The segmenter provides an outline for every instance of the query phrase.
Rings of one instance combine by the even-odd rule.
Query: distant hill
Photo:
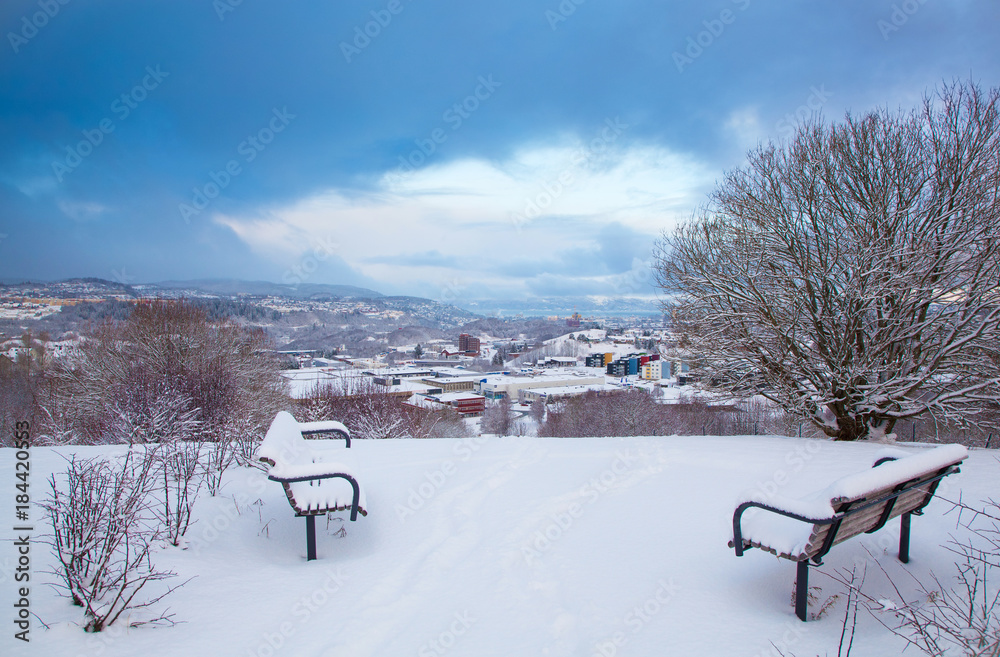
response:
[[[245,281],[233,279],[200,279],[202,280],[166,281],[151,284],[152,287],[177,290],[194,290],[205,293],[229,296],[279,296],[297,299],[311,299],[318,300],[340,298],[373,299],[383,297],[381,293],[370,289],[345,285],[315,284],[302,284],[294,286],[264,281]]]
[[[657,299],[637,297],[555,296],[551,297],[533,297],[526,299],[496,299],[458,300],[455,304],[468,311],[487,316],[502,316],[521,315],[525,317],[538,316],[568,316],[577,311],[586,317],[654,316],[663,314],[662,307]]]
[[[138,294],[134,288],[128,284],[94,277],[81,277],[54,281],[24,280],[6,279],[0,287],[18,289],[35,292],[42,291],[42,296],[54,296],[66,298],[95,297],[109,296],[118,297],[125,296],[137,298]]]

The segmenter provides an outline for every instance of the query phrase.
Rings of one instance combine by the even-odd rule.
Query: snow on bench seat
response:
[[[277,414],[257,451],[257,459],[269,466],[268,478],[281,483],[290,504],[298,516],[305,516],[307,520],[307,560],[315,559],[315,516],[338,511],[351,510],[350,520],[355,521],[358,514],[367,515],[365,495],[351,469],[344,464],[322,460],[322,456],[313,450],[303,436],[302,426],[310,427],[316,432],[337,431],[347,437],[347,447],[350,445],[349,431],[339,422],[298,423],[290,413],[283,411]]]
[[[308,464],[296,465],[277,464],[269,470],[268,475],[271,480],[282,482],[289,502],[298,515],[321,514],[351,509],[353,504],[353,487],[347,478],[329,476],[334,474],[347,476],[358,481],[352,470],[343,464],[330,462],[317,462]],[[364,491],[359,489],[359,514],[367,515]]]
[[[870,470],[842,477],[817,492],[802,498],[793,498],[777,495],[750,494],[741,499],[733,518],[733,538],[729,543],[740,557],[746,549],[756,548],[799,563],[795,611],[801,620],[806,620],[805,604],[809,561],[818,564],[833,546],[860,534],[877,531],[893,518],[901,516],[899,559],[908,563],[910,515],[919,515],[932,498],[941,478],[958,471],[958,466],[969,454],[962,445],[945,445],[914,454],[895,449],[877,461]]]
[[[836,518],[840,507],[847,503],[855,507],[890,496],[897,485],[925,477],[959,463],[967,457],[967,449],[960,445],[944,445],[915,454],[892,449],[895,460],[885,462],[866,471],[845,476],[817,492],[798,500],[778,495],[765,496],[754,494],[743,497],[738,503],[757,503],[811,519],[816,523]],[[741,525],[744,544],[796,561],[811,558],[821,549],[832,523],[810,525],[799,519],[762,511],[747,516]],[[838,529],[835,544],[867,531],[881,515],[884,505],[874,504],[865,509],[847,516]],[[926,482],[899,495],[886,521],[925,506],[933,482]]]

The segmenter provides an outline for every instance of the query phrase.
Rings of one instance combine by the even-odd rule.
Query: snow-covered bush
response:
[[[51,545],[57,559],[57,585],[75,604],[84,608],[86,632],[99,632],[120,619],[127,611],[129,626],[169,620],[167,615],[140,617],[130,613],[155,604],[177,587],[154,592],[151,584],[174,577],[175,573],[156,570],[150,555],[160,534],[159,524],[151,507],[158,465],[153,451],[130,449],[122,458],[114,460],[69,458],[65,472],[60,475],[53,474],[49,481],[50,495],[43,504],[52,528]]]
[[[444,406],[437,408],[427,408],[412,406],[403,406],[403,412],[410,435],[415,438],[463,438],[470,437],[471,433],[469,427],[458,412],[450,407]]]
[[[129,444],[168,443],[198,435],[202,426],[199,409],[193,408],[190,397],[172,386],[169,380],[152,373],[133,371],[110,401],[111,416],[109,420],[108,435],[112,442]]]
[[[864,578],[856,579],[856,568],[829,576],[845,586],[849,594],[861,602],[878,622],[922,653],[934,657],[997,657],[1000,653],[1000,587],[997,582],[1000,577],[1000,503],[990,501],[984,508],[976,509],[960,501],[953,504],[959,514],[958,525],[964,535],[952,539],[944,546],[956,556],[954,576],[944,582],[932,573],[928,582],[909,575],[911,581],[902,583],[891,575],[869,551],[870,560],[879,566],[889,585],[888,592],[879,593],[862,590]]]
[[[343,377],[337,381],[316,386],[302,405],[300,413],[302,421],[337,420],[346,425],[354,438],[360,439],[411,438],[405,418],[402,401],[389,394],[386,388],[367,378]]]
[[[159,463],[158,477],[161,482],[162,506],[158,506],[159,510],[157,515],[166,538],[174,547],[179,545],[190,524],[192,510],[204,480],[203,476],[206,470],[202,462],[203,452],[207,454],[210,450],[203,450],[201,441],[177,441],[156,447],[156,459]]]
[[[907,600],[896,583],[892,584],[895,600],[882,598],[868,601],[870,609],[884,625],[923,653],[937,657],[945,655],[961,655],[965,657],[995,657],[1000,654],[1000,537],[1000,504],[991,502],[986,508],[976,509],[962,503],[955,505],[960,513],[959,525],[967,531],[965,538],[953,540],[946,546],[958,557],[951,586],[933,576],[930,582],[919,582],[917,597]]]
[[[594,391],[551,405],[539,429],[539,435],[561,437],[667,435],[743,435],[787,433],[790,428],[783,413],[778,409],[762,402],[752,401],[737,405],[710,405],[701,401],[686,398],[670,404],[659,403],[654,396],[641,389],[626,389],[617,391],[603,392]]]

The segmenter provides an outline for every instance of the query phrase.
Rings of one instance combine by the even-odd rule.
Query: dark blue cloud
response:
[[[829,117],[879,104],[913,104],[922,92],[944,78],[972,76],[989,87],[1000,83],[1000,59],[994,33],[1000,14],[997,3],[912,3],[913,14],[899,13],[900,2],[767,3],[756,0],[672,3],[584,2],[433,3],[416,0],[244,2],[219,15],[220,2],[125,0],[60,5],[53,16],[37,17],[52,2],[6,0],[0,10],[0,231],[0,276],[108,275],[125,267],[141,280],[211,276],[279,278],[286,270],[251,251],[227,229],[210,221],[212,213],[250,213],[334,187],[349,193],[371,189],[382,173],[409,158],[423,166],[469,157],[500,161],[525,144],[544,143],[562,134],[590,135],[608,118],[619,117],[630,125],[621,145],[643,143],[689,153],[719,170],[739,164],[746,145],[725,127],[734,113],[751,108],[750,138],[780,137],[782,126],[822,88],[830,93],[820,105]],[[579,275],[578,258],[589,258],[606,274],[625,272],[647,247],[647,239],[613,231],[593,234],[600,247],[553,257],[549,273]],[[206,207],[185,221],[184,205]],[[390,239],[372,225],[373,240]],[[414,254],[427,253],[427,245],[411,245]],[[275,112],[288,118],[277,131]],[[329,275],[350,276],[349,266]]]

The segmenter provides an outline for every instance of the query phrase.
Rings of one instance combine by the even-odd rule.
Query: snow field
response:
[[[842,600],[823,618],[802,625],[790,607],[795,564],[755,550],[738,559],[727,545],[734,507],[745,495],[800,497],[816,491],[841,477],[869,468],[881,446],[776,437],[696,437],[568,439],[522,438],[357,441],[346,451],[342,441],[310,441],[310,447],[354,468],[367,495],[369,515],[350,523],[345,512],[317,522],[318,561],[305,562],[305,520],[294,516],[279,485],[257,470],[235,468],[228,472],[222,496],[198,498],[186,549],[165,548],[154,555],[156,565],[191,581],[159,603],[176,614],[177,626],[128,628],[121,624],[95,636],[80,630],[81,612],[47,587],[53,557],[41,542],[43,524],[34,511],[32,609],[51,629],[33,623],[31,645],[15,645],[8,630],[0,639],[4,655],[210,655],[214,657],[340,656],[547,655],[561,656],[776,655],[772,643],[787,654],[809,655],[835,653],[841,630]],[[954,559],[942,545],[956,529],[948,504],[937,498],[912,524],[911,563],[905,567],[895,561],[899,522],[836,547],[810,578],[820,604],[843,588],[822,573],[869,565],[865,591],[889,597],[873,557],[903,584],[910,584],[906,571],[924,579],[931,572],[950,582]],[[998,459],[989,451],[973,451],[959,473],[942,481],[938,496],[973,503],[994,494]],[[898,655],[904,644],[862,611],[852,655]],[[84,456],[120,452],[122,448],[33,448],[32,497],[40,500],[48,473],[63,468],[61,455],[74,451]],[[12,610],[11,532],[7,522],[0,531],[0,608]],[[13,479],[13,455],[0,449],[0,482]],[[11,500],[1,499],[0,514],[12,518]]]

